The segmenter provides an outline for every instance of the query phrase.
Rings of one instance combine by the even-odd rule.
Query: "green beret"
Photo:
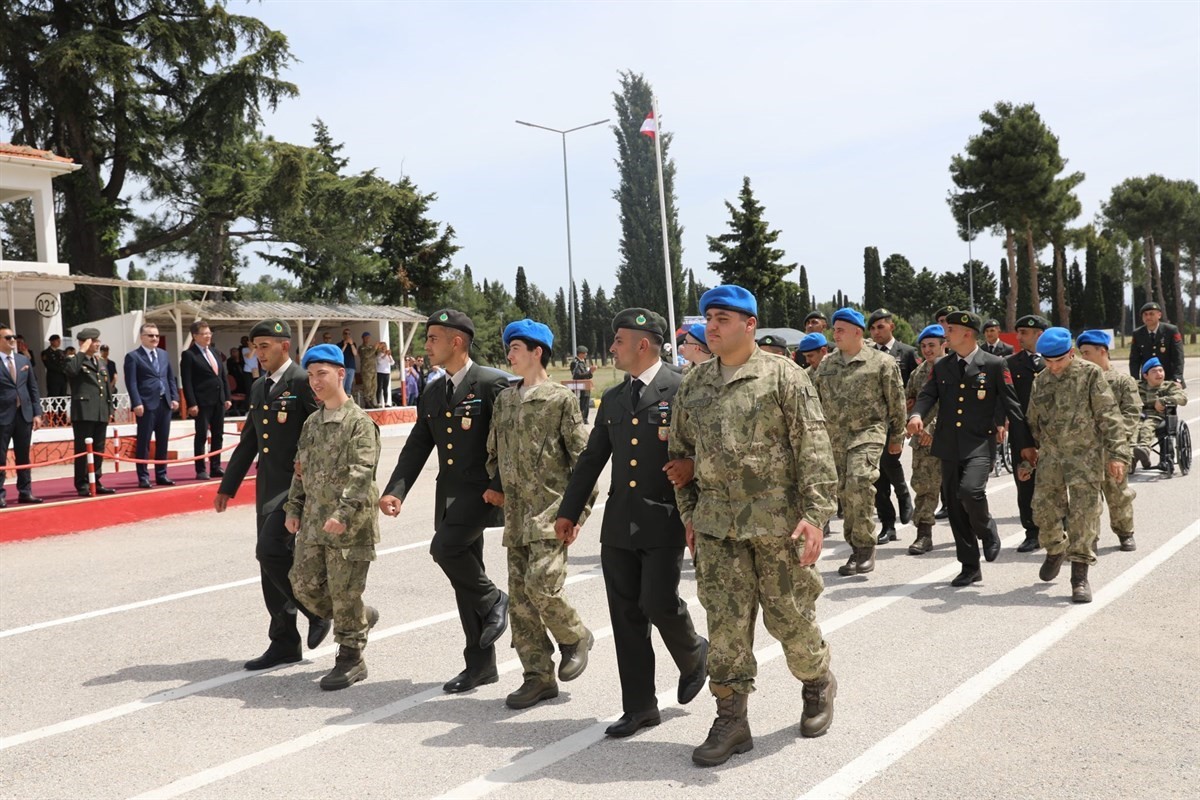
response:
[[[1144,304],[1140,309],[1140,313],[1144,313],[1148,311],[1157,311],[1161,312],[1162,310],[1161,306],[1156,302],[1151,301]]]
[[[434,325],[452,328],[463,332],[473,338],[475,334],[475,330],[473,322],[469,316],[462,312],[454,309],[443,309],[433,313],[426,321],[427,326]]]
[[[267,337],[285,339],[291,339],[292,337],[290,326],[287,321],[278,319],[267,319],[256,324],[251,330],[249,336],[251,340],[260,337]]]
[[[587,346],[579,345],[576,349],[576,354],[581,353],[586,355],[589,352]]]
[[[871,313],[867,321],[867,327],[873,326],[877,322],[884,319],[893,319],[893,314],[887,308],[880,308]]]
[[[647,309],[634,307],[626,309],[618,313],[612,321],[613,332],[623,328],[653,334],[661,340],[666,341],[668,334],[668,323],[661,315]]]
[[[1051,327],[1050,322],[1045,318],[1039,315],[1030,314],[1022,317],[1017,320],[1015,324],[1015,328],[1029,328],[1044,331]]]
[[[95,327],[87,327],[78,331],[75,336],[78,341],[84,341],[90,339],[99,339],[102,333]]]
[[[771,334],[768,334],[761,337],[756,341],[759,346],[765,346],[783,348],[787,349],[787,343],[783,338],[783,337]]]
[[[947,314],[945,320],[945,324],[951,324],[970,328],[978,334],[982,332],[982,320],[978,315],[972,312],[963,310],[965,311],[952,311]]]
[[[948,305],[938,309],[934,314],[934,319],[936,320],[941,317],[945,316],[951,312],[958,310],[955,305]]]

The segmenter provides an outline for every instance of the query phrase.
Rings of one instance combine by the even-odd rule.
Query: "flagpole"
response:
[[[655,128],[655,144],[659,193],[662,236],[666,285],[666,295],[672,360],[672,364],[677,363],[676,342],[676,327],[673,297],[673,284],[669,248],[667,213],[665,198],[665,188],[662,163],[660,117],[656,95],[652,99],[652,106]]]

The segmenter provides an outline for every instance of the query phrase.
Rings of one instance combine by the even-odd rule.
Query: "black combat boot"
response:
[[[320,687],[324,690],[332,691],[346,688],[368,676],[367,667],[362,656],[362,650],[344,645],[340,645],[336,656],[334,668],[320,680]]]
[[[1066,552],[1055,555],[1047,554],[1044,562],[1039,571],[1039,578],[1043,581],[1053,581],[1059,574]]]
[[[837,691],[837,683],[836,678],[831,671],[827,670],[824,676],[814,681],[804,681],[802,693],[804,701],[801,728],[801,735],[806,738],[814,738],[823,735],[828,729],[833,719],[834,701]]]
[[[1076,603],[1088,603],[1092,602],[1092,593],[1088,581],[1088,577],[1089,565],[1081,562],[1072,562],[1071,571],[1072,601]]]
[[[917,539],[908,547],[908,553],[912,555],[920,555],[932,551],[932,525],[924,524],[918,524]]]
[[[1120,545],[1119,550],[1125,552],[1131,552],[1137,549],[1135,538],[1133,533],[1127,534],[1118,534]]]
[[[552,676],[548,678],[535,676],[527,677],[520,688],[507,696],[505,702],[508,707],[514,709],[523,709],[531,707],[544,700],[556,698],[559,694],[558,686]]]
[[[747,705],[748,695],[738,693],[727,687],[721,686],[713,686],[714,695],[718,692],[727,693],[725,696],[717,695],[717,716],[705,741],[693,751],[693,762],[700,766],[716,766],[724,763],[733,755],[747,752],[753,749],[753,741],[747,717]]]
[[[590,631],[586,631],[582,639],[576,643],[559,645],[561,656],[558,672],[559,679],[565,682],[573,680],[580,676],[588,665],[589,652],[594,644],[594,636]]]

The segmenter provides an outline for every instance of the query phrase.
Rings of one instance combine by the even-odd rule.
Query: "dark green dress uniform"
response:
[[[684,527],[676,503],[674,489],[662,468],[669,459],[667,449],[674,399],[683,375],[664,363],[647,386],[638,387],[636,402],[631,378],[604,392],[588,443],[577,463],[557,516],[577,521],[607,461],[612,460],[612,480],[601,527],[601,561],[618,663],[623,709],[627,715],[657,708],[654,675],[655,660],[650,637],[651,625],[656,627],[682,676],[694,672],[705,641],[697,635],[687,607],[678,594],[685,540]]]
[[[257,526],[256,557],[259,563],[264,602],[270,615],[268,654],[299,655],[302,651],[301,638],[297,628],[296,612],[303,613],[311,623],[321,620],[295,599],[289,576],[293,561],[294,537],[286,531],[284,506],[291,486],[300,435],[305,421],[317,408],[305,370],[292,361],[274,383],[267,374],[253,382],[249,397],[249,409],[237,448],[232,452],[218,491],[231,497],[235,495],[253,461],[257,458],[256,496]],[[255,326],[251,335],[270,336],[280,333]],[[290,339],[290,328],[281,322],[281,327]]]
[[[1046,367],[1040,355],[1028,352],[1023,349],[1006,358],[1007,367],[1011,375],[1014,389],[1023,414],[1027,413],[1034,379]],[[1016,487],[1020,521],[1026,533],[1027,539],[1037,539],[1039,535],[1039,528],[1033,518],[1032,505],[1035,481],[1031,479],[1024,481],[1018,479],[1016,466],[1022,461],[1018,450],[1010,436],[1008,444],[1010,452],[1010,463],[1014,465],[1013,476]]]
[[[86,453],[86,438],[93,438],[93,451],[100,454],[105,453],[107,428],[112,414],[112,395],[107,370],[99,359],[78,352],[65,360],[64,369],[70,384],[71,419],[74,436],[74,453]],[[88,474],[86,458],[76,458],[74,462],[74,483],[79,495],[88,495]],[[77,335],[78,341],[100,338],[99,330],[89,328],[81,331]],[[95,476],[98,493],[102,488],[101,479],[103,458],[97,458],[95,466]]]
[[[904,472],[900,454],[890,454],[885,446],[880,458],[879,477],[875,483],[875,507],[883,530],[894,530],[898,512],[891,502],[892,491],[896,494],[901,521],[907,523],[912,517],[913,503]],[[917,349],[893,337],[889,345],[869,344],[874,348],[893,357],[900,371],[902,386],[907,386],[909,378],[919,365]],[[879,319],[891,319],[893,315],[886,309],[879,309],[871,314],[868,320],[868,329]]]
[[[1141,366],[1152,357],[1159,358],[1164,368],[1167,380],[1182,382],[1184,377],[1184,349],[1181,335],[1177,327],[1161,320],[1155,331],[1151,333],[1143,324],[1133,331],[1129,363],[1130,374],[1137,380],[1141,379]]]

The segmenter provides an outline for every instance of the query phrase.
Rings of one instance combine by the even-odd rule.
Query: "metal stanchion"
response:
[[[96,484],[95,467],[93,447],[93,439],[89,436],[85,441],[87,453],[87,463],[89,490],[90,496],[96,497]]]

